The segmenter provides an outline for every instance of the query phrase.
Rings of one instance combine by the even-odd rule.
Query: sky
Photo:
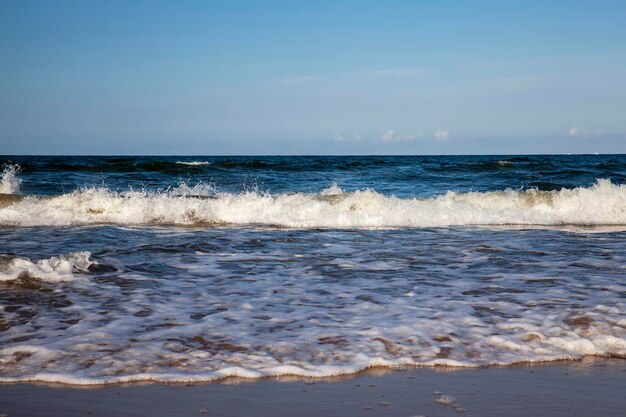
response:
[[[626,1],[444,1],[56,1],[0,0],[0,154],[491,154],[530,153],[626,153]]]

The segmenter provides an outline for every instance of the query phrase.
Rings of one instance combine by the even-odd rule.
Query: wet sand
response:
[[[441,369],[425,368],[395,371],[377,369],[347,378],[316,380],[288,379],[251,381],[235,380],[212,384],[182,385],[148,384],[140,385],[114,385],[96,388],[86,388],[57,385],[19,384],[0,385],[0,413],[9,417],[26,416],[243,416],[497,416],[623,416],[626,409],[626,397],[623,392],[626,382],[626,361],[618,359],[589,359],[579,362],[565,362],[541,365],[475,369]]]

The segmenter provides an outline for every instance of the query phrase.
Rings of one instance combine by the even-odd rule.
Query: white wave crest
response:
[[[203,166],[210,165],[210,162],[206,161],[177,161],[176,164],[192,166]]]
[[[0,194],[18,194],[22,180],[17,177],[17,173],[20,171],[20,167],[17,165],[6,165],[2,174],[2,178],[0,182]]]
[[[31,277],[50,282],[69,281],[74,278],[74,272],[79,271],[85,272],[93,263],[90,259],[90,252],[83,251],[81,252],[75,252],[65,256],[52,257],[34,262],[30,260],[17,257],[4,264],[0,262],[0,281],[11,281],[16,279],[25,274]]]
[[[0,226],[50,226],[104,224],[130,225],[155,224],[181,224],[261,225],[299,228],[406,227],[440,227],[474,225],[521,225],[552,226],[574,225],[583,226],[626,225],[626,185],[616,185],[607,180],[598,180],[596,184],[586,188],[564,189],[557,191],[541,191],[537,190],[457,193],[449,192],[438,197],[405,199],[384,195],[370,189],[338,194],[339,188],[317,194],[300,193],[272,195],[255,192],[232,194],[224,193],[206,197],[198,196],[192,189],[166,193],[134,192],[119,193],[103,188],[90,188],[50,198],[28,197],[0,209]]]
[[[325,189],[321,190],[320,195],[326,196],[331,195],[338,195],[343,194],[343,190],[336,184],[338,183],[333,182],[330,187],[329,187]]]

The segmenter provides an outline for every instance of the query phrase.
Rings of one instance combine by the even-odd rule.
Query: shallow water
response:
[[[83,384],[147,380],[172,381],[207,381],[233,376],[254,378],[272,375],[328,376],[353,373],[372,366],[428,365],[481,366],[580,358],[585,356],[626,357],[625,262],[626,213],[625,156],[593,156],[505,157],[419,157],[111,158],[59,157],[5,158],[22,169],[7,168],[2,187],[26,198],[0,207],[0,381],[44,381]]]

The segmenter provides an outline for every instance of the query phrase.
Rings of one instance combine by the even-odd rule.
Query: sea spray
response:
[[[20,169],[19,165],[9,164],[10,165],[5,165],[0,183],[0,194],[18,194],[20,190],[20,186],[23,181],[16,175],[19,173]]]

